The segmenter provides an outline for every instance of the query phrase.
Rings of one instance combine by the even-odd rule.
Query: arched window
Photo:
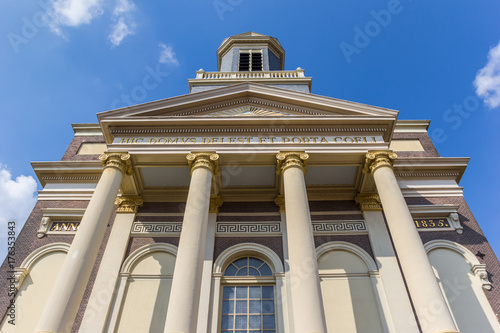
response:
[[[228,265],[224,271],[222,298],[222,305],[220,325],[221,332],[232,332],[236,333],[253,332],[265,332],[272,333],[276,332],[275,282],[272,271],[269,265],[262,260],[254,257],[243,257],[235,260]]]
[[[268,265],[261,260],[256,258],[250,257],[245,257],[234,261],[227,267],[225,271],[224,276],[272,276],[272,272]]]

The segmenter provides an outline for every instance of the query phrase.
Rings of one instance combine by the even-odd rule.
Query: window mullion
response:
[[[268,333],[276,331],[276,304],[275,299],[276,283],[276,279],[268,265],[260,259],[246,256],[238,258],[228,265],[221,280],[223,294],[222,299],[223,305],[221,313],[221,329],[228,333],[229,332],[235,333],[239,331],[250,333],[255,332]],[[233,311],[229,305],[224,306],[224,299],[231,302]],[[267,329],[263,324],[266,323]]]

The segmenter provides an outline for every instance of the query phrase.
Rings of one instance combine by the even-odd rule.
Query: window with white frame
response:
[[[240,333],[259,332],[276,333],[275,284],[273,274],[269,265],[260,259],[253,257],[244,257],[235,260],[227,266],[224,272],[222,295],[222,307],[220,325],[220,332]]]

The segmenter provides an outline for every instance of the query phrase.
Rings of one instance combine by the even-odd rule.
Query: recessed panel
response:
[[[190,172],[189,167],[142,167],[141,171],[144,182],[144,187],[159,187],[182,186],[189,186],[190,180]]]
[[[93,155],[100,154],[104,153],[107,149],[107,145],[104,143],[92,143],[86,142],[88,143],[82,143],[77,153],[79,155]]]
[[[307,166],[307,173],[305,177],[306,183],[308,185],[354,185],[355,178],[357,171],[358,166]]]
[[[392,140],[390,144],[389,149],[395,151],[425,151],[425,150],[420,141],[421,140]]]
[[[222,183],[223,187],[232,186],[275,186],[275,170],[276,170],[274,166],[252,167],[242,167],[235,165],[231,167],[222,167],[221,169]]]

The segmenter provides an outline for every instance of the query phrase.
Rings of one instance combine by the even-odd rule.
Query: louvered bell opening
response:
[[[240,53],[239,62],[239,71],[249,71],[250,69],[250,54],[248,53]]]
[[[258,52],[260,53],[252,53],[252,60],[251,67],[252,71],[262,71],[262,53]]]

